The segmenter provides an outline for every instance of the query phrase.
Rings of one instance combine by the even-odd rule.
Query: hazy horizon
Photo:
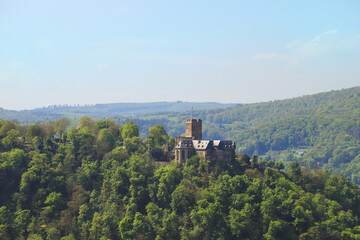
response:
[[[304,1],[300,2],[276,1],[229,1],[220,3],[216,1],[173,1],[129,2],[67,1],[55,2],[40,0],[15,2],[17,1],[0,1],[0,84],[2,92],[0,96],[0,107],[11,110],[31,109],[55,105],[157,102],[167,101],[237,103],[253,103],[279,100],[358,86],[360,77],[360,31],[359,1]]]
[[[333,89],[326,91],[317,92],[309,94],[305,94],[303,95],[280,99],[271,99],[267,101],[251,102],[222,102],[206,101],[202,102],[190,101],[184,101],[180,100],[174,101],[169,101],[163,100],[165,101],[144,102],[109,102],[105,103],[99,102],[100,103],[86,104],[88,103],[82,104],[83,105],[77,103],[73,104],[65,104],[67,103],[61,104],[62,103],[44,106],[41,106],[33,108],[14,109],[10,109],[4,108],[1,105],[0,108],[2,108],[5,110],[13,110],[17,111],[30,110],[45,108],[55,106],[63,106],[67,105],[67,107],[82,107],[99,105],[114,104],[139,104],[160,103],[165,102],[169,103],[173,103],[178,102],[187,103],[191,102],[192,103],[217,103],[226,105],[227,104],[234,104],[232,105],[241,104],[253,104],[266,102],[277,101],[298,98],[311,95],[314,95],[326,92],[343,90],[346,89],[350,89],[348,88],[343,88],[339,89]],[[358,86],[351,87],[349,88],[360,87],[360,85]]]

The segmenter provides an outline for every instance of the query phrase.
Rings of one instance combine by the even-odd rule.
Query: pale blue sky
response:
[[[360,85],[360,1],[194,1],[164,1],[117,1],[65,0],[61,1],[39,0],[26,1],[0,0],[0,107],[8,109],[24,109],[59,104],[88,104],[118,102],[185,101],[211,101],[231,103],[246,103],[288,98],[330,90],[346,88]]]

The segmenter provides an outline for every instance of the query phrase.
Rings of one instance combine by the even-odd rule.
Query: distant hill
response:
[[[160,112],[184,112],[192,109],[197,110],[212,109],[223,108],[236,105],[234,104],[224,104],[212,102],[206,102],[202,103],[196,102],[186,102],[179,101],[175,102],[163,102],[141,103],[119,103],[101,104],[82,106],[70,106],[66,105],[60,106],[52,106],[28,110],[14,111],[16,110],[7,110],[0,108],[0,119],[13,120],[17,120],[23,123],[33,123],[39,121],[57,119],[64,116],[73,119],[78,119],[83,116],[89,116],[96,119],[111,118],[118,118],[132,116],[137,116],[145,114],[152,114]]]

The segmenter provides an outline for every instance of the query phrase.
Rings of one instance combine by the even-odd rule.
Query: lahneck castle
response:
[[[228,140],[202,140],[202,119],[197,119],[192,118],[186,120],[186,132],[185,137],[181,136],[175,136],[175,160],[180,163],[184,162],[189,158],[195,155],[197,155],[204,159],[208,162],[217,161],[229,161],[235,158],[235,153],[236,145],[234,141]]]

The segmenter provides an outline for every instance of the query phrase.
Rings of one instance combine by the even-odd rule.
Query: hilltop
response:
[[[147,114],[152,114],[162,112],[183,112],[188,111],[193,108],[195,110],[214,109],[223,108],[236,105],[234,104],[225,104],[213,102],[186,102],[178,101],[176,102],[163,102],[141,103],[118,103],[100,104],[80,106],[60,105],[55,105],[46,107],[27,110],[23,110],[17,111],[0,108],[0,119],[13,120],[17,120],[23,123],[34,123],[39,121],[52,120],[62,117],[67,117],[74,120],[79,119],[83,116],[89,116],[96,119],[113,118],[120,118],[132,116],[137,116]]]

